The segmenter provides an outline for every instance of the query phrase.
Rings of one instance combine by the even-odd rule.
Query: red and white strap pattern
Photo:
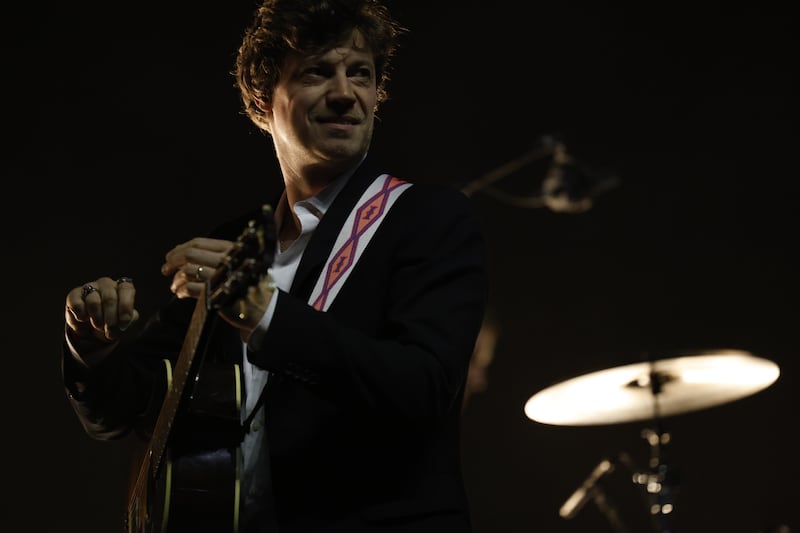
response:
[[[356,209],[351,212],[338,237],[325,268],[312,293],[309,302],[316,310],[326,311],[345,282],[369,241],[373,237],[385,215],[396,200],[412,184],[384,173],[376,179],[364,192]]]

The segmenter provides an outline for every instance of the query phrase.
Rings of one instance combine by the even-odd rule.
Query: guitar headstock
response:
[[[223,260],[212,278],[207,281],[206,294],[206,305],[209,310],[216,310],[245,295],[249,287],[256,284],[267,275],[273,263],[276,244],[274,213],[271,205],[265,204],[262,208],[261,221],[251,220],[238,238],[233,248]]]

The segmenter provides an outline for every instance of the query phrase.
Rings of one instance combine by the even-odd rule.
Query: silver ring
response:
[[[82,289],[82,296],[84,299],[88,295],[94,292],[98,291],[98,289],[92,285],[90,284],[85,284]]]
[[[198,266],[194,276],[195,281],[199,282],[203,281],[202,274],[204,267],[202,266]]]
[[[117,279],[116,282],[118,286],[123,283],[133,283],[133,279],[132,278],[123,276]]]

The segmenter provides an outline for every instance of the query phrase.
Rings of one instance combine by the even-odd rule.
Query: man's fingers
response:
[[[196,238],[177,246],[170,250],[165,256],[165,262],[161,268],[162,275],[172,275],[189,263],[209,267],[216,267],[224,257],[233,247],[233,242],[225,240],[206,238]]]
[[[103,277],[75,288],[68,293],[65,312],[65,320],[68,327],[74,331],[86,335],[92,330],[95,336],[109,340],[114,340],[138,318],[138,313],[135,309],[135,299],[136,289],[132,278],[122,277],[115,280],[109,277]]]
[[[136,288],[132,278],[123,277],[117,279],[117,290],[118,308],[117,313],[119,326],[123,331],[134,321]]]
[[[138,311],[134,309],[131,314],[130,320],[126,321],[118,320],[117,325],[112,327],[107,323],[104,329],[104,337],[108,340],[115,340],[135,323],[139,320],[139,315]]]

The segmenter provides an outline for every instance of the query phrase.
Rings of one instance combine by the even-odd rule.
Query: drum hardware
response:
[[[634,465],[627,454],[621,452],[615,460],[603,459],[580,486],[561,506],[559,513],[563,519],[572,519],[588,501],[593,501],[616,533],[627,533],[627,529],[620,519],[619,514],[603,489],[601,481],[621,463],[632,473],[632,482],[646,491],[650,514],[656,533],[678,533],[673,528],[679,484],[678,469],[666,457],[672,437],[664,428],[662,419],[731,402],[754,394],[772,385],[780,375],[779,365],[741,350],[719,350],[683,354],[673,357],[614,367],[575,377],[546,388],[531,396],[525,405],[525,413],[530,419],[543,424],[570,426],[590,426],[649,421],[651,425],[640,432],[650,448],[648,468],[642,471]]]

